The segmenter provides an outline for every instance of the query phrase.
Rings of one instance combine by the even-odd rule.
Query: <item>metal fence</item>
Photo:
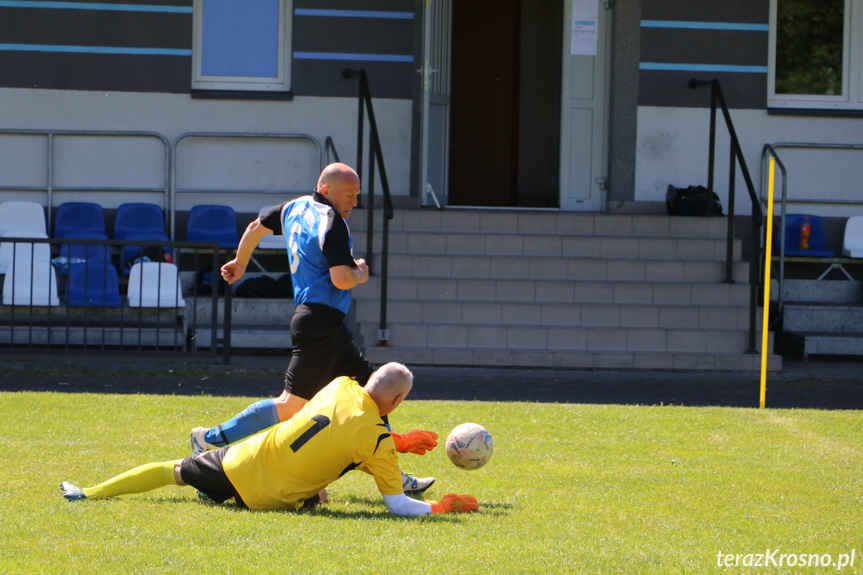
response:
[[[220,350],[225,364],[230,361],[231,289],[217,275],[223,255],[217,244],[199,242],[110,240],[59,238],[3,237],[0,246],[0,269],[2,281],[2,305],[0,309],[0,351],[51,351],[59,349],[110,352],[208,353],[216,357]],[[201,340],[207,341],[206,347],[198,345]],[[219,315],[219,305],[225,306]]]

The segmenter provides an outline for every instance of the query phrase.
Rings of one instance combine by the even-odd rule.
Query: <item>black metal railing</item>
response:
[[[363,194],[367,200],[367,241],[365,258],[371,273],[374,273],[373,255],[375,167],[379,170],[384,202],[382,209],[383,213],[380,276],[381,287],[380,300],[379,347],[388,347],[387,312],[388,248],[389,220],[393,219],[394,213],[373,106],[366,70],[346,68],[342,73],[345,78],[359,77],[357,163],[355,169],[363,182],[362,167],[364,155],[364,120],[367,114],[369,125],[369,137],[368,174],[363,187],[367,190],[367,194]]]
[[[58,349],[129,353],[197,353],[196,337],[206,331],[210,336],[209,355],[216,356],[221,346],[224,364],[230,363],[231,319],[231,291],[229,286],[224,290],[222,323],[218,321],[219,294],[217,288],[206,294],[201,293],[197,281],[183,283],[179,269],[184,266],[195,270],[212,266],[214,282],[221,282],[217,268],[222,255],[218,244],[195,242],[15,237],[4,236],[0,245],[0,262],[4,267],[0,314],[0,351],[54,351]],[[167,263],[164,254],[179,264],[174,267],[153,266],[147,269],[132,264]],[[209,310],[209,321],[198,317],[198,302],[208,300],[200,309]],[[217,338],[220,328],[224,337]]]
[[[733,257],[735,198],[735,182],[737,166],[741,170],[751,201],[751,234],[749,260],[750,264],[750,276],[749,353],[756,353],[756,320],[760,274],[759,267],[761,258],[760,229],[763,224],[763,211],[741,148],[719,81],[715,79],[694,79],[689,80],[689,87],[695,89],[704,85],[710,85],[711,89],[709,152],[708,165],[708,196],[712,195],[714,178],[717,104],[720,108],[730,137],[729,185],[728,202],[726,265],[725,281],[733,284]]]
[[[332,161],[337,162],[341,161],[337,152],[335,144],[331,136],[327,136],[325,140],[324,147],[324,152],[327,164],[332,163]]]

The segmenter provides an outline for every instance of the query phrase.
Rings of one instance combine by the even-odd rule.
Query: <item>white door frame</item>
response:
[[[448,192],[449,127],[451,33],[452,0],[424,0],[424,21],[421,105],[422,106],[419,199],[420,206],[445,205]]]

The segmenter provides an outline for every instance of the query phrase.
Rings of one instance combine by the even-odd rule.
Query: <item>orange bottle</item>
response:
[[[804,250],[810,249],[809,248],[810,228],[810,224],[808,220],[808,215],[804,215],[804,219],[801,224],[800,231],[800,238],[799,249]]]

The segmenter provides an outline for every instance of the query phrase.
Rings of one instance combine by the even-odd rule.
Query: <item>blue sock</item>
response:
[[[208,431],[205,436],[205,440],[212,445],[222,447],[239,441],[271,426],[279,422],[278,412],[274,399],[266,399],[253,404],[232,419]]]

